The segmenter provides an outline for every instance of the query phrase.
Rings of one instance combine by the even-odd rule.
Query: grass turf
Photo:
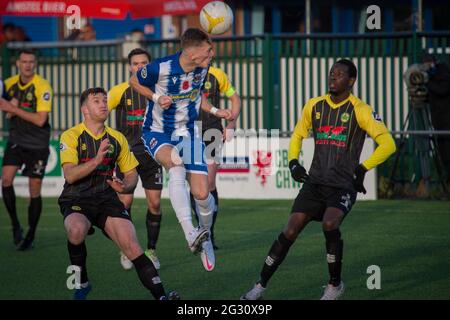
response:
[[[450,232],[450,202],[436,201],[381,201],[358,202],[344,222],[341,229],[345,243],[344,250],[343,278],[347,288],[342,299],[450,299]],[[238,299],[258,278],[263,261],[273,241],[286,223],[292,201],[277,201],[221,200],[219,215],[216,226],[216,241],[219,249],[216,253],[216,269],[212,272],[206,272],[203,268],[199,257],[190,253],[179,225],[168,201],[162,200],[163,220],[157,251],[162,266],[160,274],[166,289],[176,289],[184,299]],[[38,229],[34,250],[19,253],[13,246],[9,219],[4,206],[0,204],[0,299],[71,299],[72,293],[66,286],[67,277],[66,270],[69,264],[64,230],[56,199],[46,198],[44,202],[44,209]],[[292,247],[286,259],[272,278],[265,295],[265,299],[319,299],[327,279],[324,239],[319,223],[313,221],[304,231]],[[89,299],[149,299],[149,293],[141,285],[134,270],[125,271],[120,267],[118,249],[98,230],[87,239],[88,255],[88,273],[94,290],[89,294]],[[145,201],[137,199],[133,207],[133,217],[141,244],[146,245],[145,214]],[[366,270],[371,264],[381,267],[381,290],[368,290],[366,283],[369,275]],[[19,198],[17,206],[22,226],[26,225],[27,200]]]

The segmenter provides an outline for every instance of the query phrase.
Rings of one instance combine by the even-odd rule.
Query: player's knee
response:
[[[73,224],[67,228],[67,236],[69,240],[72,244],[77,245],[83,242],[85,238],[87,232],[85,226],[82,224],[74,223],[76,224]]]
[[[283,231],[284,236],[289,240],[294,241],[295,241],[298,235],[298,232],[296,228],[293,228],[289,226],[287,226]]]
[[[191,191],[193,195],[196,200],[206,200],[208,198],[209,192],[206,188],[205,190],[193,190]]]
[[[122,248],[121,248],[125,255],[131,260],[133,260],[142,254],[142,250],[138,242],[132,239],[128,239],[128,240],[122,243]]]
[[[160,202],[159,200],[157,201],[152,201],[148,203],[148,207],[150,212],[153,213],[159,213],[160,211]]]
[[[1,176],[2,186],[3,187],[9,187],[13,185],[13,177],[11,177],[3,176],[2,178]]]
[[[30,179],[29,184],[30,197],[33,198],[38,197],[42,194],[41,193],[42,180],[38,179]]]
[[[335,219],[327,219],[329,220],[324,220],[322,223],[322,227],[324,231],[330,231],[338,228],[339,226],[339,220]]]

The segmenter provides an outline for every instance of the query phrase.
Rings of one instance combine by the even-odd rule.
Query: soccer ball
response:
[[[233,23],[234,17],[233,13],[231,9],[226,3],[219,1],[213,1],[206,4],[202,9],[200,13],[200,23],[203,29],[207,32],[211,34],[216,35],[222,34],[229,30]]]

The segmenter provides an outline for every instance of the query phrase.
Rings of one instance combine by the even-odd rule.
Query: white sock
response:
[[[196,205],[197,205],[199,221],[200,226],[207,228],[209,230],[212,225],[213,219],[213,213],[215,208],[215,204],[214,197],[209,193],[207,198],[203,200],[201,200],[195,199]]]
[[[185,235],[186,240],[188,240],[188,234],[194,230],[192,222],[190,200],[186,186],[186,171],[184,167],[176,166],[169,169],[169,196],[171,203],[176,215]]]

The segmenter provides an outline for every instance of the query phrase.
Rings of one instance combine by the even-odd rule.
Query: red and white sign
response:
[[[158,17],[164,15],[176,15],[195,14],[199,13],[201,9],[210,0],[109,0],[14,0],[2,0],[0,3],[0,15],[28,16],[69,16],[73,13],[67,10],[69,7],[74,5],[79,7],[81,16],[85,17],[111,19],[124,19],[129,12],[133,19],[141,18]]]

